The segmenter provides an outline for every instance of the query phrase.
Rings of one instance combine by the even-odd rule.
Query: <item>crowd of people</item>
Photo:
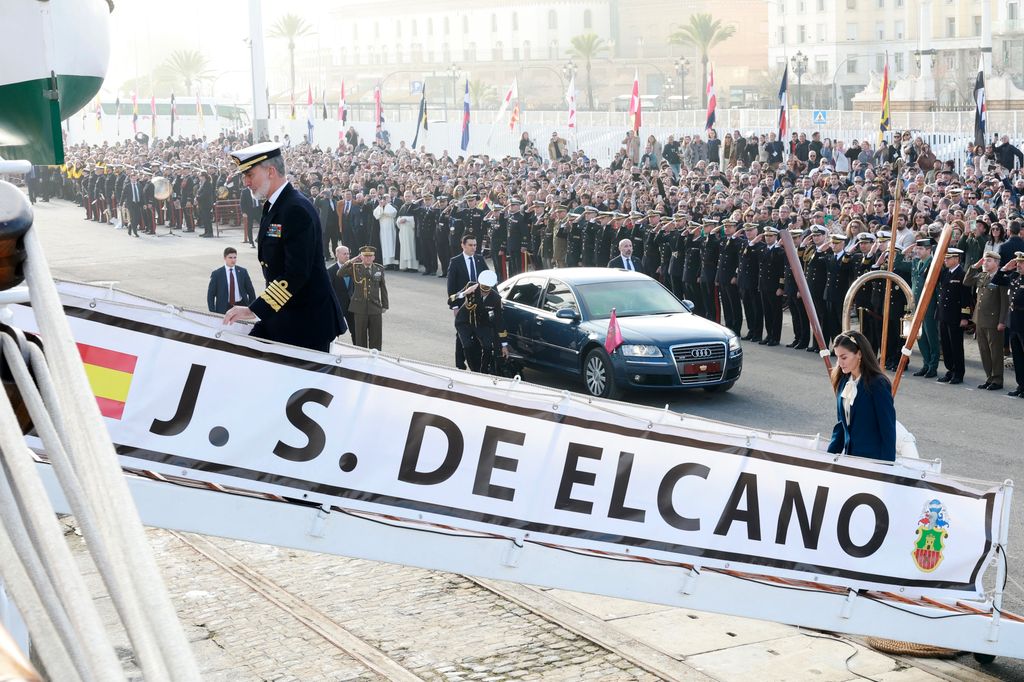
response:
[[[463,237],[471,234],[500,280],[529,269],[608,265],[614,259],[655,277],[682,299],[692,300],[696,313],[719,321],[750,342],[781,346],[782,318],[788,308],[794,334],[787,347],[819,352],[792,269],[779,243],[785,230],[795,241],[826,349],[849,322],[843,319],[843,303],[852,282],[862,273],[888,268],[889,240],[895,241],[893,270],[920,296],[939,234],[948,226],[954,234],[938,290],[923,325],[914,375],[949,383],[964,381],[964,337],[976,336],[985,365],[984,388],[1003,388],[1004,353],[1012,351],[1017,396],[1024,392],[1024,268],[1022,152],[1007,140],[966,151],[963,159],[938,159],[922,138],[902,132],[877,147],[867,140],[836,140],[796,133],[784,142],[774,134],[708,133],[658,139],[628,132],[612,162],[604,166],[554,133],[543,156],[532,141],[520,145],[520,157],[436,155],[379,137],[367,143],[351,129],[334,149],[284,142],[289,180],[312,200],[322,224],[324,259],[330,261],[340,245],[355,253],[371,245],[382,268],[445,277],[451,259],[462,252]],[[192,138],[69,148],[67,166],[47,174],[45,195],[80,200],[90,220],[111,220],[126,205],[129,232],[153,233],[159,224],[209,234],[214,199],[237,201],[245,227],[242,240],[251,244],[261,206],[233,175],[226,151],[252,143],[251,137],[228,135],[209,141]],[[875,281],[855,293],[854,316],[873,348],[881,349],[885,284]],[[901,287],[893,287],[884,365],[892,369],[900,359],[900,320],[908,311]],[[151,179],[165,177],[172,188],[168,200],[155,199]],[[978,296],[996,289],[1002,296]]]

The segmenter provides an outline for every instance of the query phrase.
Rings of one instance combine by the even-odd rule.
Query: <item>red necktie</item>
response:
[[[234,275],[233,268],[228,270],[229,286],[229,304],[233,307],[236,303],[236,292],[235,279]]]

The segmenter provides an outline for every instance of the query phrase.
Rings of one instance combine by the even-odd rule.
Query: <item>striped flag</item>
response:
[[[974,90],[974,94],[976,106],[975,119],[975,145],[984,145],[985,141],[987,121],[987,107],[985,99],[984,61],[981,56],[979,59],[979,69]]]
[[[705,129],[706,131],[713,128],[716,120],[716,106],[717,102],[714,83],[714,74],[713,65],[710,65],[709,75],[706,88],[707,102],[707,113]]]
[[[470,104],[469,83],[467,77],[465,87],[462,129],[460,149],[465,152],[468,149],[470,137]]]
[[[639,85],[638,70],[636,70],[632,88],[629,112],[630,124],[633,131],[637,133],[641,127],[642,123],[642,106],[639,91]]]
[[[343,128],[347,118],[345,88],[344,78],[341,83],[341,86],[339,102],[337,113],[337,121],[339,122],[338,131],[338,138],[340,142],[344,137],[344,132]]]
[[[788,129],[787,113],[788,107],[788,64],[784,69],[779,92],[779,101],[778,138],[784,144]]]
[[[172,91],[170,98],[170,135],[172,138],[174,134],[174,130],[176,115],[176,111],[175,96]]]
[[[157,127],[156,110],[155,95],[151,93],[151,136],[155,142],[157,135]]]
[[[514,78],[513,82],[504,97],[497,112],[494,117],[491,129],[487,139],[489,143],[497,126],[499,121],[502,120],[505,113],[508,108],[513,102],[518,100],[517,78]]]
[[[328,113],[326,92],[326,88],[322,88],[322,120],[328,120]]]
[[[576,132],[576,113],[577,109],[576,100],[575,75],[573,75],[570,80],[566,95],[566,100],[568,107],[568,127],[574,135]]]
[[[890,117],[889,78],[889,70],[887,54],[883,73],[881,99],[881,104],[880,125],[879,130],[880,134],[879,138],[881,143],[884,139],[885,133],[890,130],[891,121]]]
[[[374,90],[375,118],[375,128],[378,133],[382,130],[383,119],[382,108],[382,102],[381,87],[379,83]]]
[[[417,121],[417,125],[412,145],[414,150],[418,142],[418,138],[421,128],[428,131],[428,123],[427,108],[425,98],[425,83],[421,90],[421,97]]]
[[[315,112],[313,96],[311,88],[311,85],[308,85],[307,102],[307,133],[306,138],[308,143],[312,146],[313,142]]]
[[[116,132],[116,136],[119,137],[120,133],[120,128],[119,124],[120,120],[120,105],[119,94],[115,101],[115,114]]]
[[[95,100],[95,124],[97,132],[101,132],[102,128],[102,109],[98,93]],[[84,128],[84,117],[83,119],[83,130]]]
[[[517,100],[509,121],[509,130],[514,132],[515,126],[519,123],[520,115],[520,106]]]
[[[199,131],[200,136],[204,135],[205,133],[204,114],[200,96],[197,93],[196,100],[196,111],[199,125],[200,133]]]
[[[137,361],[137,356],[86,344],[78,343],[77,345],[88,380],[102,415],[109,418],[120,420],[124,411]]]

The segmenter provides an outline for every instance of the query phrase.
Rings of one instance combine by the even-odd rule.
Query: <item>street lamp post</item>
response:
[[[680,57],[675,62],[675,67],[678,75],[680,98],[680,108],[685,108],[685,76],[688,74],[690,66],[690,61],[684,57]]]
[[[806,73],[809,59],[799,50],[791,59],[791,63],[798,80],[798,91],[797,93],[798,107],[803,109],[802,90],[802,75]]]
[[[448,68],[447,73],[452,82],[452,107],[457,108],[457,79],[459,75],[459,70],[456,64],[452,63]]]
[[[574,82],[574,78],[579,68],[571,58],[568,63],[564,64],[562,68],[562,72],[567,80],[574,83],[574,89],[577,87]]]

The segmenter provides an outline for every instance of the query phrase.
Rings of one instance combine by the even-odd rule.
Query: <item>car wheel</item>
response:
[[[704,387],[704,391],[711,393],[723,393],[729,391],[734,385],[736,381],[731,381],[733,382],[728,382],[711,386]]]
[[[610,358],[602,349],[594,348],[589,352],[584,361],[583,376],[585,388],[588,394],[595,397],[610,398],[615,398],[619,393],[615,380],[614,373]]]

